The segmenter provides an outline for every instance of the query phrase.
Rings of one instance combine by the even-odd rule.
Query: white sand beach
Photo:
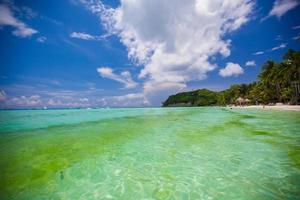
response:
[[[277,105],[271,106],[265,105],[267,106],[259,105],[252,105],[248,106],[244,106],[240,107],[241,106],[235,106],[231,108],[238,108],[245,109],[252,108],[267,109],[282,110],[299,111],[300,111],[300,105]]]

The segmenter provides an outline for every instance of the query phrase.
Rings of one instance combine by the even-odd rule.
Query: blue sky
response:
[[[238,0],[234,1],[228,0],[176,0],[172,1],[162,0],[119,1],[107,0],[94,0],[38,1],[30,0],[10,1],[0,2],[0,58],[1,62],[0,75],[0,108],[27,108],[96,107],[127,107],[158,106],[168,95],[181,91],[202,88],[220,90],[228,88],[232,84],[254,82],[263,63],[270,59],[279,61],[288,48],[299,50],[300,20],[300,8],[298,0]]]

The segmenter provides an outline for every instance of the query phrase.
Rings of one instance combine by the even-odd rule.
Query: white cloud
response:
[[[80,98],[77,96],[81,95],[77,93],[76,97],[69,97],[57,95],[53,98],[51,94],[42,96],[38,95],[25,96],[25,95],[20,96],[8,97],[6,95],[2,98],[0,95],[0,108],[7,108],[11,109],[22,108],[20,109],[27,108],[41,108],[45,107],[54,108],[59,108],[82,107],[80,108],[89,107],[94,107],[99,106],[95,100],[95,99],[99,97],[94,97],[93,101],[88,99],[89,98]]]
[[[133,82],[131,75],[129,71],[124,71],[119,75],[115,74],[111,68],[107,67],[101,67],[97,69],[97,71],[101,77],[111,79],[119,82],[123,84],[125,86],[123,87],[128,89],[132,88],[134,88],[138,85],[137,84],[134,80]]]
[[[90,100],[87,98],[80,98],[79,101],[82,102],[88,102]]]
[[[154,105],[161,105],[162,100],[164,100],[171,94],[178,93],[176,92],[182,91],[187,88],[187,85],[183,83],[169,82],[156,83],[150,82],[146,82],[143,87],[144,90],[143,90],[145,98]]]
[[[92,41],[90,40],[99,41],[105,39],[105,37],[107,37],[106,35],[102,36],[98,36],[87,34],[89,33],[77,32],[72,32],[70,35],[71,38],[75,38],[84,40],[88,40]]]
[[[48,39],[46,37],[42,36],[41,36],[37,38],[37,42],[43,43]]]
[[[265,53],[263,51],[259,51],[252,54],[255,55],[261,55]]]
[[[300,35],[298,35],[294,37],[293,36],[293,40],[297,40],[300,39]]]
[[[16,106],[21,107],[35,107],[40,106],[42,105],[42,101],[40,96],[38,95],[33,95],[28,97],[24,96],[11,98],[9,103]]]
[[[44,104],[48,107],[53,108],[63,108],[67,107],[78,108],[84,108],[93,106],[97,106],[95,105],[91,105],[85,98],[82,98],[78,100],[74,99],[67,101],[63,101],[60,99],[52,99],[52,98],[48,100],[47,104]]]
[[[287,47],[287,44],[285,43],[281,43],[281,44],[277,46],[267,50],[265,52],[263,51],[259,51],[252,54],[254,55],[261,55],[268,52],[275,51],[281,49],[283,49]]]
[[[237,64],[229,62],[230,63],[227,63],[225,68],[224,68],[219,71],[219,75],[223,77],[236,76],[238,76],[244,73],[244,71],[239,64]]]
[[[250,19],[250,15],[254,6],[254,0],[176,0],[171,2],[168,0],[122,0],[120,6],[114,9],[105,7],[101,1],[95,1],[81,0],[84,5],[94,13],[99,15],[102,21],[103,26],[107,29],[109,33],[117,35],[128,50],[128,57],[135,63],[143,67],[139,75],[145,82],[145,86],[156,85],[155,89],[160,90],[158,87],[165,87],[164,83],[171,85],[179,84],[184,85],[189,81],[206,79],[207,73],[218,67],[209,59],[214,56],[219,55],[227,58],[230,54],[230,39],[224,39],[227,34],[238,29]]]
[[[55,108],[79,107],[83,108],[90,107],[98,107],[102,105],[98,103],[99,97],[103,97],[103,90],[95,88],[91,90],[84,88],[81,90],[62,90],[56,87],[54,89],[51,83],[45,83],[46,85],[35,84],[34,86],[13,84],[3,85],[0,89],[0,108],[10,109],[23,108],[44,108],[42,107]],[[73,84],[77,84],[83,86],[79,83],[75,82]]]
[[[34,18],[38,16],[38,13],[34,11],[30,8],[25,6],[23,6],[18,10],[21,10],[21,16],[22,14],[25,18],[30,19]]]
[[[278,18],[282,17],[284,14],[298,6],[300,2],[297,0],[276,0],[273,5],[272,10],[269,12],[268,16],[263,19],[263,20],[267,18],[272,16],[276,16]]]
[[[297,30],[295,29],[300,29],[300,25],[292,27],[292,29]]]
[[[38,32],[38,31],[29,27],[23,22],[16,18],[14,16],[10,8],[6,5],[2,5],[4,4],[0,5],[0,26],[12,26],[14,29],[12,33],[14,35],[18,37],[29,37]]]
[[[64,105],[61,100],[49,99],[47,103],[48,105],[48,106],[52,107],[56,107],[63,106]]]
[[[4,90],[0,90],[0,102],[4,102],[6,99],[6,94]]]
[[[129,94],[117,96],[106,97],[101,99],[100,101],[102,105],[102,106],[121,107],[139,107],[148,106],[149,104],[148,100],[145,97],[143,93],[131,93]]]
[[[245,64],[245,66],[256,66],[256,64],[254,60],[250,60],[252,61],[247,61]]]
[[[76,32],[72,32],[70,35],[70,37],[75,38],[86,40],[94,40],[95,38],[95,37],[89,34],[85,33]]]
[[[269,51],[273,51],[285,48],[287,47],[287,44],[282,44],[284,43],[280,44],[279,46],[274,47]]]

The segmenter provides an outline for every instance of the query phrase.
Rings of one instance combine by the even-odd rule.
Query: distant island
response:
[[[297,51],[290,49],[283,57],[281,62],[268,61],[264,64],[260,73],[257,78],[257,81],[247,84],[237,84],[233,85],[228,89],[219,92],[202,89],[186,92],[184,92],[169,96],[162,104],[163,107],[177,107],[184,106],[182,107],[193,106],[221,106],[237,104],[244,105],[242,104],[253,105],[261,104],[265,105],[279,103],[295,105],[299,105],[300,101],[300,51]]]

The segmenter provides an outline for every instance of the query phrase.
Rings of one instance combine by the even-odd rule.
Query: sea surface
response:
[[[45,199],[92,199],[120,199],[125,200],[176,199],[227,200],[240,199],[244,200],[291,199],[300,199],[300,112],[256,109],[200,108],[142,108],[138,109],[38,110],[0,111],[0,199],[40,200]]]

